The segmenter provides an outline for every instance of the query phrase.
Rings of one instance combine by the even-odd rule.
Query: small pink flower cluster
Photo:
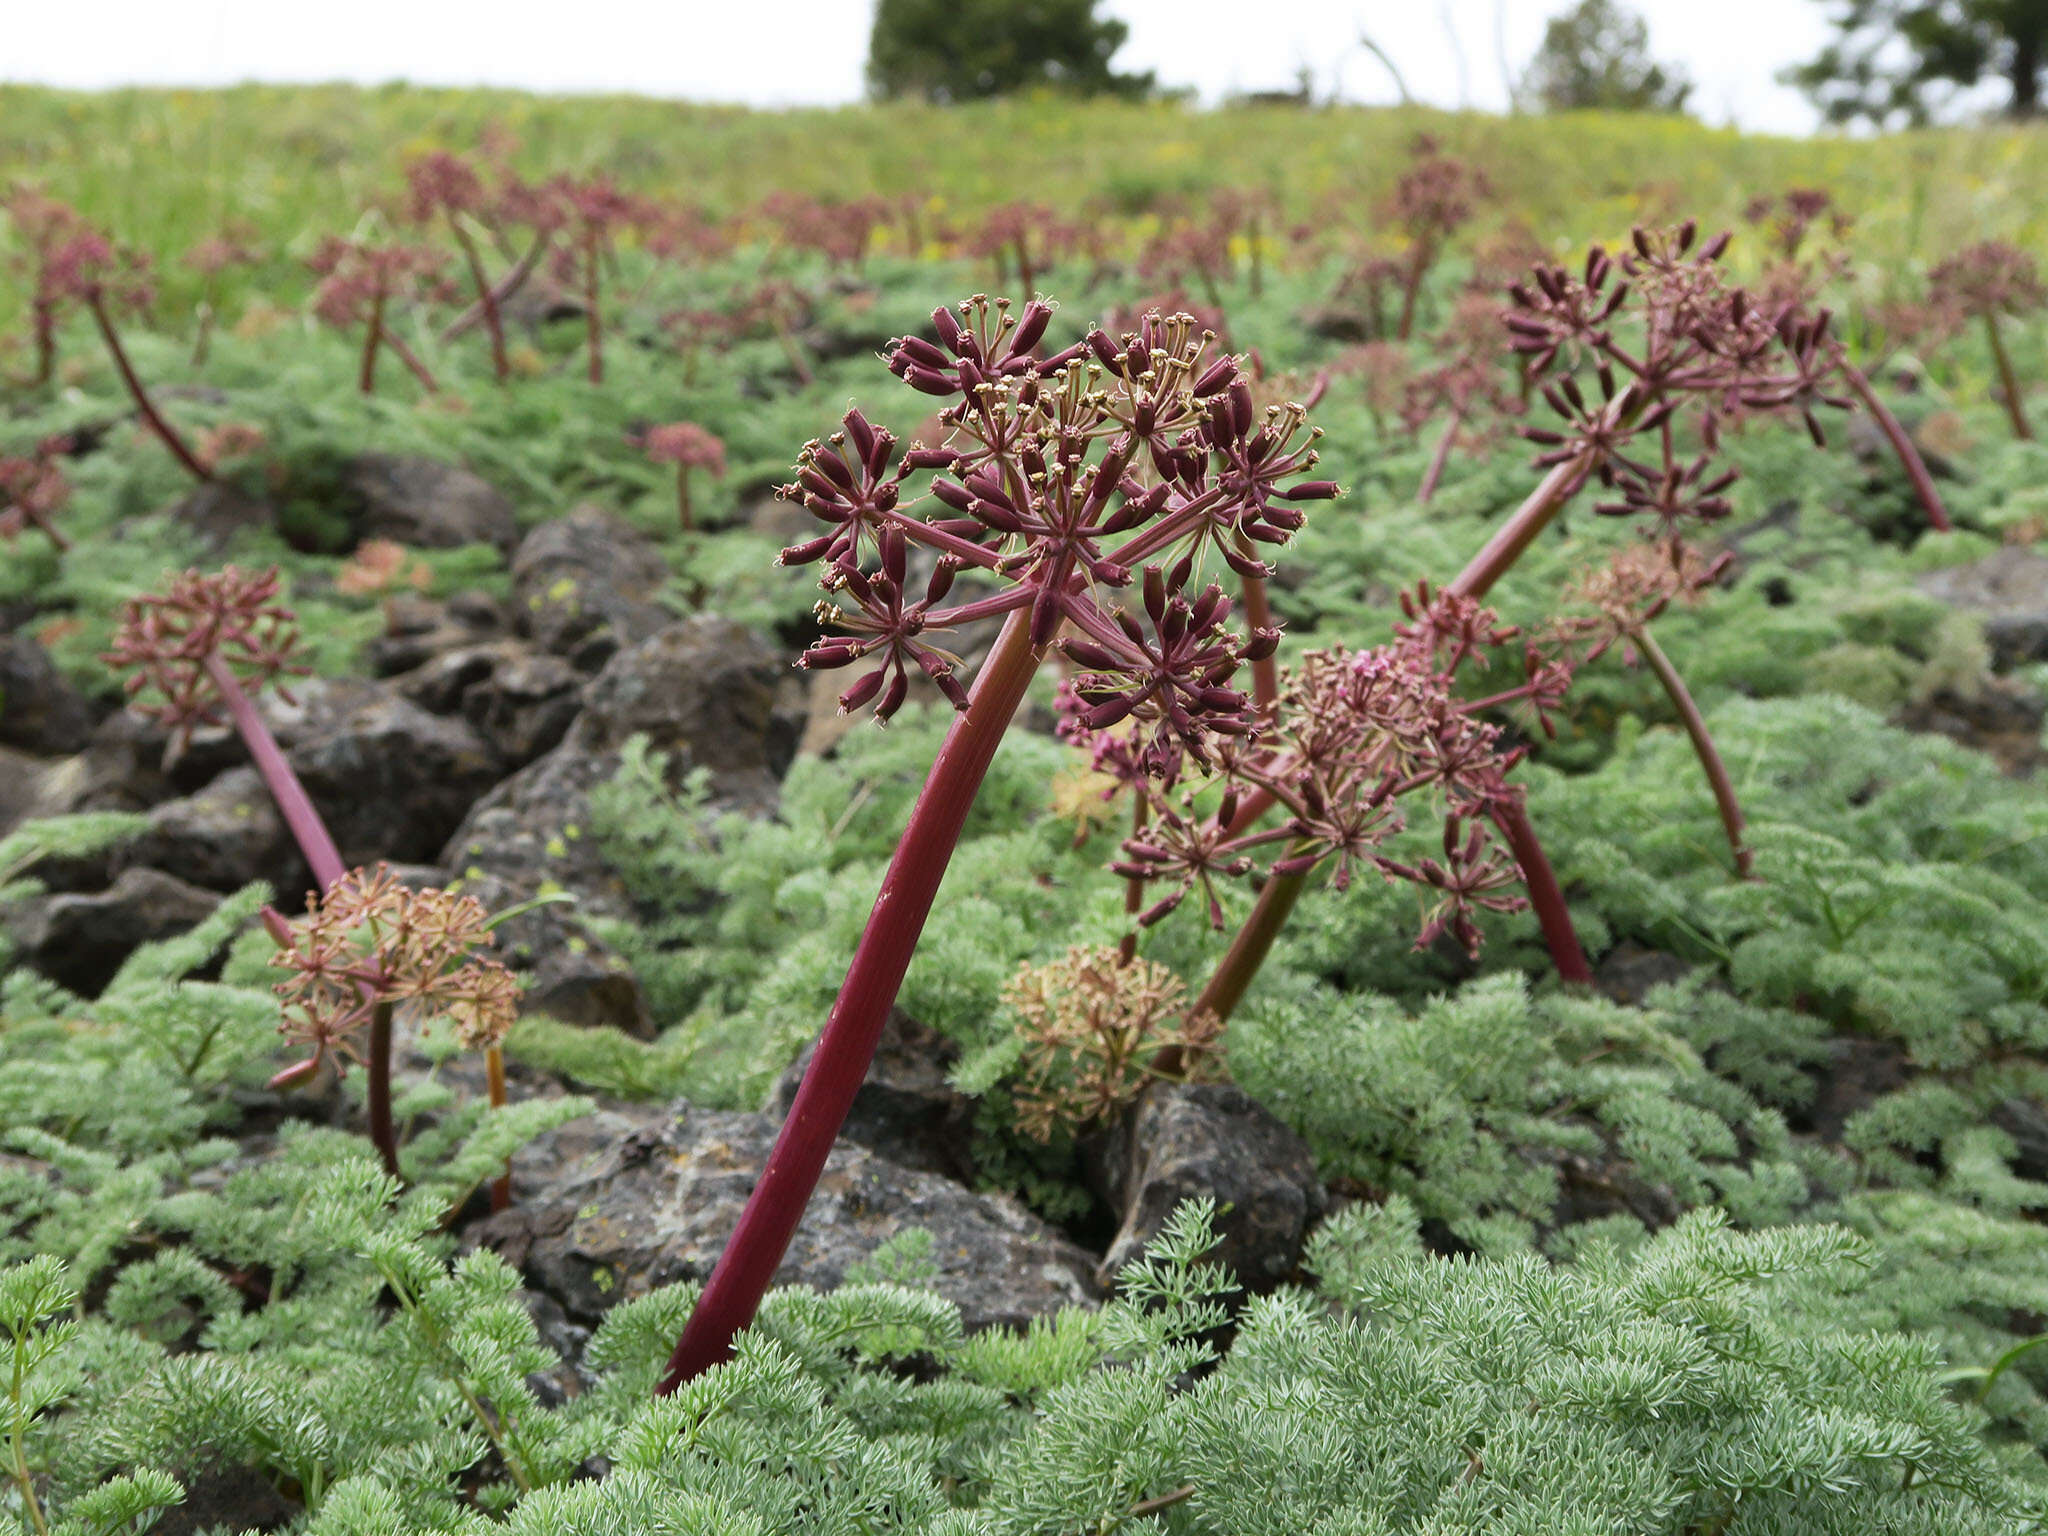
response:
[[[287,1039],[311,1046],[314,1055],[279,1076],[296,1081],[332,1052],[339,1065],[362,1057],[355,1040],[379,1006],[410,1002],[447,1019],[465,1048],[487,1048],[501,1043],[516,1017],[519,984],[500,962],[475,955],[494,942],[485,910],[476,899],[433,888],[410,890],[381,863],[374,871],[352,870],[318,898],[309,898],[306,915],[293,921],[268,908],[263,921],[278,949],[270,964],[290,974],[274,988],[285,1011],[280,1029]]]
[[[222,690],[209,668],[223,667],[237,684],[253,691],[281,676],[306,675],[310,669],[291,661],[298,639],[293,613],[277,601],[281,582],[276,567],[255,573],[231,565],[214,574],[190,570],[172,577],[164,594],[148,594],[125,602],[111,647],[102,657],[110,666],[129,673],[126,686],[131,697],[153,690],[160,701],[141,710],[181,737],[197,725],[221,720]]]

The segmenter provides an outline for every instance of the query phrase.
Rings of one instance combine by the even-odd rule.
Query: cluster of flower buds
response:
[[[1541,447],[1538,466],[1578,465],[1614,494],[1596,508],[1603,514],[1653,519],[1674,549],[1685,529],[1727,517],[1734,471],[1720,467],[1715,453],[1723,427],[1748,417],[1797,415],[1818,445],[1825,441],[1818,408],[1849,409],[1842,380],[1843,352],[1829,332],[1830,315],[1791,304],[1767,305],[1726,280],[1719,264],[1729,236],[1699,242],[1697,226],[1689,222],[1667,231],[1635,230],[1630,250],[1617,259],[1595,246],[1579,273],[1546,264],[1509,290],[1513,306],[1504,316],[1512,350],[1522,357],[1561,426],[1524,428],[1524,435]],[[1673,428],[1681,423],[1693,426],[1698,448],[1688,453]]]
[[[255,265],[262,259],[252,227],[241,221],[232,221],[220,231],[194,244],[183,254],[184,265],[205,278],[212,279],[234,267]]]
[[[321,281],[315,292],[313,307],[317,317],[330,326],[344,330],[360,324],[381,324],[384,307],[412,298],[447,298],[453,291],[441,275],[447,258],[432,247],[404,244],[373,244],[328,235],[307,260],[307,266]]]
[[[1853,257],[1846,240],[1854,226],[1851,217],[1834,206],[1832,195],[1823,188],[1791,188],[1780,194],[1755,197],[1745,208],[1745,219],[1762,234],[1768,259],[1752,291],[1765,306],[1816,304],[1824,287],[1848,273]]]
[[[113,311],[141,311],[149,308],[155,293],[148,257],[116,243],[68,209],[62,235],[44,252],[40,286],[45,300],[57,306],[72,301]]]
[[[782,243],[792,249],[818,252],[833,266],[857,266],[865,259],[877,231],[897,210],[897,205],[882,197],[823,200],[779,189],[765,199],[759,212],[776,225]]]
[[[492,203],[481,176],[468,158],[445,151],[434,151],[416,157],[406,164],[406,214],[411,223],[426,224],[438,217],[483,216]]]
[[[647,201],[622,190],[608,176],[598,175],[583,181],[559,176],[534,192],[535,201],[544,199],[555,205],[549,210],[535,209],[536,221],[550,221],[568,227],[575,233],[577,244],[587,252],[609,253],[619,232],[650,221],[653,209]],[[565,282],[577,281],[582,257],[572,249],[557,257],[558,276]]]
[[[71,487],[59,461],[72,447],[69,437],[60,435],[43,438],[28,455],[0,456],[0,540],[10,543],[31,527],[41,533],[61,552],[70,542],[56,524],[55,517],[69,499]]]
[[[1049,963],[1024,966],[1004,990],[1002,1002],[1016,1014],[1023,1048],[1013,1097],[1021,1131],[1044,1143],[1058,1130],[1082,1130],[1134,1101],[1156,1073],[1163,1052],[1181,1064],[1175,1076],[1190,1080],[1209,1075],[1217,1062],[1214,1047],[1223,1026],[1212,1011],[1189,1011],[1183,983],[1164,966],[1105,947],[1076,947]]]
[[[962,247],[965,255],[994,259],[999,270],[1012,263],[1018,288],[1028,295],[1034,292],[1036,279],[1072,252],[1084,237],[1084,230],[1065,217],[1058,208],[1039,203],[1017,201],[990,209]]]
[[[1693,604],[1720,581],[1734,560],[1727,552],[1709,559],[1689,545],[1681,547],[1674,561],[1669,553],[1650,544],[1632,543],[1617,549],[1607,562],[1582,572],[1566,592],[1566,608],[1550,625],[1549,636],[1572,657],[1574,668],[1591,663],[1611,648],[1619,647],[1625,662],[1634,664],[1636,640],[1674,601]]]
[[[650,462],[704,469],[716,476],[723,476],[726,466],[724,446],[719,438],[694,422],[679,421],[651,426],[640,435],[639,443]]]
[[[1407,618],[1390,644],[1355,652],[1339,648],[1307,652],[1285,681],[1274,722],[1255,750],[1230,750],[1200,779],[1162,779],[1144,772],[1121,738],[1088,726],[1086,713],[1070,706],[1064,734],[1093,749],[1096,769],[1148,802],[1139,827],[1125,843],[1115,871],[1130,880],[1161,884],[1164,892],[1137,917],[1142,926],[1159,921],[1200,889],[1213,927],[1224,921],[1216,882],[1253,874],[1301,876],[1329,862],[1332,887],[1345,890],[1361,865],[1420,887],[1431,895],[1418,944],[1448,931],[1471,952],[1481,944],[1476,911],[1520,909],[1515,864],[1492,845],[1487,827],[1496,809],[1520,797],[1506,777],[1523,754],[1486,715],[1509,706],[1527,707],[1544,730],[1570,683],[1571,668],[1558,651],[1525,638],[1470,599],[1422,586],[1402,597]],[[1385,851],[1387,841],[1410,826],[1417,796],[1444,822],[1443,858],[1405,863]],[[1515,686],[1480,697],[1461,697],[1461,675],[1484,670],[1499,653],[1519,649],[1523,676]],[[1284,815],[1268,826],[1238,813],[1254,795],[1276,803]]]
[[[300,1080],[331,1053],[339,1065],[361,1056],[355,1040],[380,1006],[409,1003],[447,1021],[466,1048],[481,1049],[501,1043],[516,1017],[519,986],[509,969],[477,953],[494,942],[487,913],[476,899],[433,888],[414,890],[402,885],[384,864],[372,871],[352,870],[320,896],[309,898],[306,915],[293,921],[268,908],[262,918],[278,949],[270,964],[289,973],[274,989],[283,1006],[282,1034],[312,1048],[313,1056],[279,1074],[284,1081]]]
[[[1999,314],[2024,315],[2048,306],[2048,293],[2032,256],[2005,241],[1987,241],[1970,246],[1941,261],[1929,272],[1929,293],[1937,301],[1971,317]]]
[[[141,709],[183,740],[197,724],[219,722],[224,701],[212,669],[221,667],[240,688],[252,692],[282,676],[304,675],[310,670],[291,661],[298,639],[293,612],[278,602],[280,583],[277,568],[252,573],[231,565],[214,574],[192,570],[173,576],[163,594],[147,594],[125,602],[110,649],[101,659],[128,675],[126,689],[132,698],[151,691],[157,699]]]
[[[811,668],[874,665],[840,700],[847,711],[871,702],[882,719],[902,705],[913,668],[964,708],[957,657],[934,643],[939,633],[1027,609],[1033,647],[1059,642],[1081,671],[1071,690],[1095,730],[1128,718],[1146,733],[1141,754],[1153,773],[1171,774],[1184,754],[1207,762],[1215,738],[1242,738],[1256,725],[1249,699],[1229,684],[1240,662],[1272,653],[1277,634],[1232,630],[1230,598],[1198,574],[1207,553],[1245,574],[1270,573],[1239,545],[1279,546],[1302,524],[1294,503],[1334,496],[1334,483],[1300,479],[1317,459],[1301,406],[1257,407],[1242,368],[1188,317],[1151,314],[1121,338],[1095,328],[1078,344],[1040,358],[1053,309],[1035,300],[1013,315],[1009,303],[978,297],[934,314],[935,337],[898,340],[888,366],[916,390],[951,402],[939,414],[941,445],[896,453],[895,439],[854,410],[829,440],[807,444],[784,496],[803,502],[828,531],[782,552],[783,563],[824,562],[819,620],[830,630],[801,660]],[[961,573],[972,573],[983,594],[943,607]],[[932,560],[920,594],[912,590],[911,547]]]
[[[1489,182],[1483,171],[1469,161],[1444,153],[1438,141],[1427,135],[1419,135],[1411,145],[1413,160],[1399,177],[1388,204],[1388,214],[1417,243],[1440,241],[1468,221],[1481,201],[1490,194]]]

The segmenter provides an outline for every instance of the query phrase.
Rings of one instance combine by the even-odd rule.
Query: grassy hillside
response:
[[[743,212],[769,187],[829,196],[922,193],[957,211],[1020,198],[1131,215],[1223,185],[1274,188],[1295,216],[1323,223],[1363,221],[1403,165],[1407,142],[1425,130],[1486,167],[1502,196],[1497,211],[1566,244],[1616,234],[1635,220],[1684,210],[1706,219],[1734,217],[1755,190],[1824,183],[1861,223],[1864,250],[1881,261],[1926,259],[1971,234],[2020,237],[2048,232],[2048,130],[1940,131],[1867,141],[1754,138],[1685,121],[1592,114],[1537,121],[1409,110],[1252,108],[1215,110],[1040,98],[941,110],[908,104],[770,113],[627,97],[544,97],[508,92],[391,87],[239,87],[223,91],[135,90],[93,95],[0,85],[0,183],[29,179],[147,250],[180,252],[231,217],[249,219],[268,241],[293,241],[352,223],[408,154],[433,147],[473,148],[495,131],[516,140],[515,161],[529,173],[604,169],[634,189],[702,202],[723,215]]]

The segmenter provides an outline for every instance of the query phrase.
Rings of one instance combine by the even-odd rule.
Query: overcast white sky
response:
[[[0,79],[90,88],[114,85],[334,80],[504,85],[547,91],[617,91],[767,105],[846,103],[859,97],[872,0],[409,0],[352,0],[340,7],[289,0],[74,0],[65,5],[0,2]],[[1303,64],[1314,70],[1321,93],[1338,86],[1347,100],[1375,103],[1396,99],[1388,73],[1355,45],[1363,30],[1394,58],[1416,98],[1439,105],[1504,106],[1503,59],[1519,74],[1560,0],[1107,0],[1103,7],[1131,25],[1119,67],[1155,69],[1166,84],[1194,86],[1207,101],[1237,90],[1287,87]],[[1801,97],[1772,80],[1779,67],[1811,56],[1828,31],[1820,0],[1636,0],[1658,57],[1683,63],[1696,81],[1694,109],[1709,120],[1773,132],[1804,133],[1815,121]]]

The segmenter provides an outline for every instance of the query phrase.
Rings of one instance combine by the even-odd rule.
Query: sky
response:
[[[352,0],[340,7],[271,0],[79,0],[63,7],[14,1],[0,26],[0,79],[89,89],[126,84],[209,84],[324,80],[506,86],[545,91],[613,91],[764,106],[835,104],[860,99],[871,0],[578,0],[566,7],[553,0]],[[1191,87],[1208,103],[1235,91],[1290,88],[1303,65],[1312,70],[1318,93],[1370,105],[1398,99],[1392,78],[1356,41],[1363,32],[1392,57],[1416,99],[1436,105],[1500,110],[1507,103],[1502,59],[1516,75],[1539,43],[1545,22],[1566,0],[1102,0],[1131,30],[1117,67],[1155,70],[1164,84]],[[1708,121],[1781,134],[1809,132],[1816,118],[1801,96],[1772,79],[1779,68],[1813,55],[1828,32],[1822,0],[1636,0],[1657,58],[1685,65],[1695,82],[1693,109]]]

